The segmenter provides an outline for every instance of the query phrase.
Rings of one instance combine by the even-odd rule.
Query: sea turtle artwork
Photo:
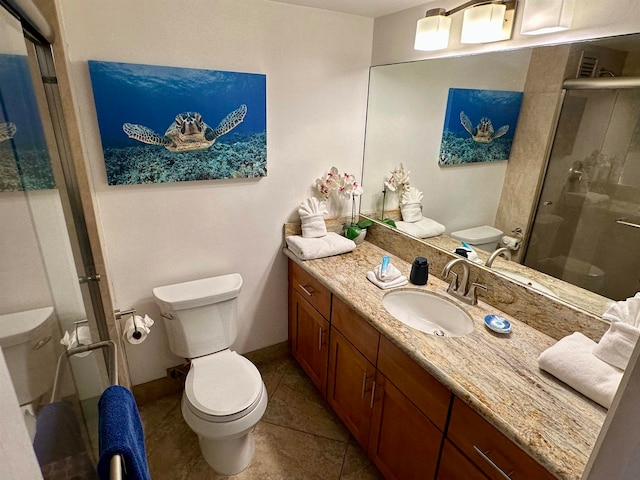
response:
[[[498,138],[506,134],[509,129],[509,125],[502,126],[496,131],[494,131],[492,123],[490,119],[486,117],[481,118],[479,124],[474,128],[468,116],[462,110],[460,113],[460,121],[465,130],[472,136],[473,140],[479,143],[490,143],[493,139]]]
[[[3,141],[10,140],[14,136],[17,131],[17,128],[15,124],[11,122],[6,122],[4,123],[0,123],[0,142],[5,142]]]
[[[216,139],[230,131],[242,122],[247,112],[247,106],[243,104],[237,109],[230,113],[213,129],[203,121],[200,112],[184,112],[177,115],[174,122],[169,126],[162,136],[146,126],[128,123],[123,124],[123,131],[131,138],[147,144],[164,146],[168,150],[174,152],[183,152],[206,149],[212,146]]]

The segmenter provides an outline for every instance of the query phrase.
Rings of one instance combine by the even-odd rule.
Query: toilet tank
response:
[[[153,296],[161,311],[168,337],[171,351],[177,355],[186,358],[193,358],[216,352],[230,347],[237,335],[236,319],[237,311],[237,298],[242,286],[242,278],[239,273],[225,275],[153,288]]]
[[[487,252],[492,252],[497,248],[499,240],[502,238],[503,232],[500,230],[490,226],[479,226],[453,232],[449,235],[456,240],[465,242],[474,247]]]
[[[54,331],[54,310],[52,306],[32,310],[0,315],[0,343],[18,398],[20,405],[28,404],[38,399],[52,387],[55,374],[56,360],[55,347],[53,339]]]

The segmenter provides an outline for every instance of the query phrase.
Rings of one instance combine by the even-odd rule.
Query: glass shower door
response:
[[[634,295],[639,289],[640,257],[638,248],[640,244],[640,88],[625,89],[603,89],[567,90],[565,96],[524,263],[530,267],[612,299],[621,300]]]

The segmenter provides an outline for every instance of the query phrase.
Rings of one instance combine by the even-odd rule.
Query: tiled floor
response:
[[[254,430],[256,451],[252,464],[243,472],[230,478],[234,480],[258,479],[351,480],[383,479],[381,475],[319,394],[314,386],[294,360],[289,356],[256,364],[261,373],[269,394],[269,403],[265,414]],[[200,453],[196,436],[183,421],[180,409],[180,394],[172,394],[138,405],[144,426],[151,477],[155,480],[199,480],[220,479],[206,463]]]

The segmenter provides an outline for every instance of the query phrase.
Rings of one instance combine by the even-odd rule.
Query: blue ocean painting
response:
[[[259,74],[97,61],[89,61],[88,65],[92,84],[107,176],[109,185],[120,185],[203,180],[262,177],[267,175],[266,152],[266,75]]]
[[[511,91],[450,88],[439,155],[439,165],[443,166],[503,160],[508,160],[520,110],[523,93]]]
[[[0,191],[19,191],[55,188],[55,182],[31,76],[27,56],[0,54]]]

